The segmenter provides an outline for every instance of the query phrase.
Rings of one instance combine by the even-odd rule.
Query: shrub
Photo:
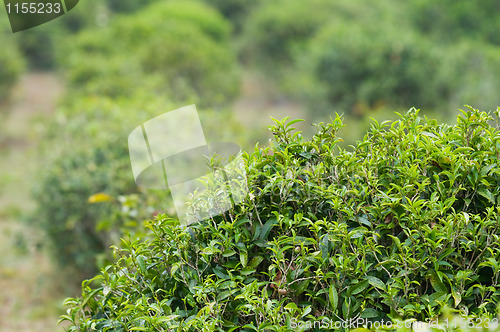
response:
[[[280,72],[291,66],[296,66],[295,54],[307,49],[309,40],[326,25],[333,23],[343,24],[347,27],[356,27],[372,20],[378,19],[382,16],[385,22],[389,21],[394,24],[402,23],[397,11],[401,6],[393,1],[381,1],[368,4],[364,1],[336,2],[325,0],[316,0],[305,2],[290,0],[278,0],[280,1],[265,2],[253,10],[245,24],[244,37],[246,46],[244,50],[245,54],[257,67],[262,69],[266,72],[274,70],[271,74],[277,74],[280,79]]]
[[[313,96],[311,104],[320,105],[322,101],[325,106],[318,106],[315,111],[324,111],[336,107],[350,113],[359,113],[360,109],[371,109],[385,105],[396,107],[409,107],[418,104],[426,108],[434,109],[447,107],[455,82],[449,79],[447,56],[418,36],[408,31],[396,31],[391,27],[382,25],[372,26],[362,26],[350,24],[339,24],[335,23],[324,27],[311,42],[311,48],[303,53],[303,70],[313,76],[311,80],[317,82],[303,92],[307,96]]]
[[[333,108],[339,109],[349,114],[364,115],[373,110],[396,107],[407,108],[418,104],[427,110],[438,111],[446,115],[450,115],[456,106],[469,102],[486,109],[494,109],[497,104],[496,92],[500,87],[499,73],[495,62],[500,53],[499,47],[465,38],[459,42],[436,46],[431,40],[425,39],[419,34],[403,26],[398,30],[384,24],[373,26],[359,26],[342,23],[332,23],[319,30],[306,49],[296,55],[297,70],[295,74],[288,82],[289,90],[308,102],[314,112],[324,114]]]
[[[454,82],[450,100],[455,104],[463,104],[466,100],[484,109],[495,109],[498,104],[498,96],[497,92],[500,88],[500,67],[497,66],[497,62],[500,56],[500,47],[489,45],[479,42],[464,41],[460,43],[456,43],[445,58],[449,72],[444,74],[449,80]]]
[[[412,110],[395,122],[374,123],[362,141],[348,150],[338,148],[336,133],[343,123],[338,115],[330,124],[318,124],[318,132],[308,142],[291,127],[295,121],[277,123],[271,129],[276,139],[269,148],[257,148],[247,156],[250,194],[246,201],[223,215],[186,227],[162,215],[148,223],[149,233],[142,241],[123,238],[121,248],[114,247],[115,263],[104,268],[98,276],[82,284],[82,298],[67,300],[68,314],[61,318],[71,322],[70,331],[186,330],[191,331],[254,331],[261,330],[290,331],[293,324],[330,319],[338,321],[362,317],[374,321],[439,317],[446,306],[456,313],[492,317],[500,300],[498,262],[500,258],[499,231],[500,168],[498,164],[500,136],[500,126],[486,113],[471,109],[461,114],[453,126],[439,124],[434,120],[418,117],[418,111]]]
[[[238,93],[238,80],[234,53],[229,46],[230,25],[223,17],[210,7],[193,1],[169,1],[155,3],[134,14],[123,16],[116,16],[106,28],[85,31],[76,38],[75,45],[61,53],[69,80],[74,90],[82,93],[101,94],[112,96],[125,96],[142,89],[167,95],[171,100],[184,101],[189,100],[202,105],[219,106],[231,100]]]
[[[337,2],[318,0],[306,2],[287,0],[281,0],[261,4],[253,10],[245,24],[242,58],[265,73],[267,88],[277,96],[284,96],[309,106],[310,110],[318,115],[328,114],[331,109],[358,116],[380,109],[407,108],[418,105],[427,110],[440,111],[448,117],[458,106],[468,103],[487,109],[497,104],[496,93],[499,83],[495,60],[498,56],[498,3],[487,0],[483,6],[453,1],[436,2],[421,0],[404,3],[391,0],[368,3],[363,1]]]

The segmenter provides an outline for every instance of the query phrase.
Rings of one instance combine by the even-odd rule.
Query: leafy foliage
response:
[[[438,124],[434,119],[420,118],[414,109],[393,122],[374,123],[362,141],[346,151],[338,147],[337,131],[343,126],[339,115],[330,123],[317,125],[318,132],[308,141],[291,127],[296,121],[278,121],[270,128],[276,138],[269,148],[257,148],[247,156],[250,194],[245,203],[222,215],[187,227],[162,215],[147,224],[150,232],[141,240],[123,239],[122,248],[114,247],[115,263],[104,268],[98,276],[83,283],[81,299],[67,299],[68,313],[61,319],[71,321],[70,331],[186,330],[191,331],[255,331],[259,330],[290,331],[291,324],[326,318],[345,321],[360,317],[373,321],[436,318],[447,308],[464,315],[489,316],[495,313],[500,299],[499,276],[500,169],[499,164],[500,128],[487,113],[470,108],[461,114],[453,126]]]
[[[156,0],[137,1],[131,0],[107,0],[106,2],[109,8],[114,12],[133,12],[138,10]]]
[[[108,18],[111,14],[105,3],[93,1],[87,1],[83,2],[79,2],[77,7],[73,10],[70,13],[50,22],[22,32],[22,38],[16,38],[21,52],[30,68],[36,70],[52,70],[59,68],[58,57],[58,53],[62,45],[73,42],[70,40],[77,32],[87,28],[101,26]]]

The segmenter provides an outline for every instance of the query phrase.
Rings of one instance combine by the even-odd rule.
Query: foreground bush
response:
[[[279,122],[271,127],[276,139],[269,148],[258,148],[247,156],[250,194],[246,202],[223,215],[186,227],[162,215],[148,223],[150,233],[141,240],[123,239],[121,248],[114,247],[115,263],[104,268],[98,276],[82,284],[82,299],[67,299],[68,313],[62,319],[71,321],[70,331],[186,330],[191,331],[221,331],[294,330],[293,325],[324,319],[343,321],[361,317],[373,321],[404,319],[422,320],[441,315],[445,307],[464,315],[490,316],[495,314],[500,299],[499,272],[500,249],[499,242],[500,128],[487,113],[471,109],[459,116],[453,127],[419,116],[414,109],[394,122],[375,123],[361,142],[346,151],[337,147],[338,138],[336,133],[343,123],[338,115],[331,123],[318,125],[318,133],[306,142],[291,126],[294,122]]]

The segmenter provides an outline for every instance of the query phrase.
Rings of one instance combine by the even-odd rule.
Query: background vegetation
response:
[[[14,38],[11,37],[5,29],[0,29],[0,43],[3,45],[11,45],[0,53],[0,106],[2,110],[6,110],[6,105],[12,92],[14,84],[16,83],[23,71],[25,64],[18,45]]]
[[[275,312],[278,319],[303,315],[310,301],[310,315],[335,313],[341,317],[357,314],[421,319],[441,313],[446,305],[467,314],[493,313],[497,300],[494,262],[496,250],[488,241],[497,234],[490,227],[498,198],[495,165],[488,153],[498,147],[484,137],[486,130],[496,136],[495,126],[485,120],[482,113],[465,114],[454,128],[443,123],[455,123],[457,112],[465,103],[486,111],[497,109],[500,84],[499,4],[493,0],[471,2],[415,0],[404,2],[394,0],[334,2],[330,1],[165,0],[84,1],[62,18],[23,33],[11,34],[4,12],[0,17],[0,75],[0,156],[2,160],[0,222],[24,225],[16,232],[4,232],[7,243],[12,243],[12,257],[48,255],[62,278],[55,282],[68,287],[64,294],[80,292],[70,288],[110,263],[127,266],[138,283],[113,285],[128,288],[137,308],[111,308],[128,316],[115,317],[108,324],[162,324],[166,322],[133,322],[126,320],[152,309],[135,295],[161,285],[145,282],[158,267],[145,264],[157,258],[159,236],[186,242],[185,248],[167,256],[174,261],[185,250],[194,255],[197,249],[172,218],[176,216],[167,192],[151,192],[136,188],[130,170],[126,139],[131,130],[148,119],[184,105],[197,103],[207,139],[235,142],[251,151],[257,141],[264,152],[271,136],[275,141],[263,156],[259,149],[247,158],[262,163],[251,166],[256,198],[229,214],[241,222],[221,238],[210,238],[211,225],[200,224],[196,236],[214,252],[202,252],[207,269],[190,285],[173,273],[161,276],[163,282],[175,284],[177,293],[167,294],[164,299],[185,296],[186,303],[173,300],[160,309],[172,316],[172,324],[198,324],[198,318],[189,323],[184,319],[195,313],[219,324],[259,324],[258,311]],[[299,192],[278,195],[288,203],[279,205],[274,200],[279,191],[271,183],[297,186],[296,173],[311,172],[307,195],[314,193],[315,167],[336,166],[345,170],[346,191],[381,186],[380,211],[344,211],[336,222],[321,223],[329,192],[319,192],[317,198],[300,202]],[[408,252],[398,254],[397,238],[403,247],[406,240],[427,239],[414,252],[422,255],[434,245],[452,244],[456,251],[428,264],[401,272],[381,264],[390,273],[375,268],[370,259],[403,259]],[[399,149],[385,124],[373,125],[370,116],[380,121],[395,118],[394,111],[404,112],[412,107],[421,108],[421,113],[438,121],[423,120],[412,127],[420,133],[418,144],[403,140]],[[420,237],[383,219],[394,209],[391,219],[413,223],[424,215],[403,213],[409,197],[408,190],[423,190],[424,211],[446,210],[435,225],[424,224],[416,228]],[[356,261],[328,262],[322,256],[364,252],[368,237],[383,234],[384,252],[366,258],[362,276]],[[290,116],[307,120],[293,125],[303,131],[301,141],[282,132],[274,135],[261,130],[270,123],[269,114],[276,118]],[[371,165],[351,164],[371,146],[376,149],[384,144],[396,150],[379,152],[380,156],[418,161],[419,169],[405,163],[385,165],[383,160],[370,159]],[[88,300],[94,313],[110,311],[100,296],[117,302],[123,298],[94,283],[86,282],[83,291],[97,290]],[[342,142],[317,133],[312,123],[336,121],[335,112],[343,115],[343,130],[338,122],[329,127]],[[477,155],[452,154],[461,134],[477,145]],[[280,255],[314,266],[301,272],[281,271]],[[323,160],[308,149],[321,137],[324,146],[333,145],[332,159]],[[292,225],[314,242],[287,249]],[[223,318],[232,323],[221,322],[203,310],[213,295]],[[335,266],[345,269],[345,279],[313,273]],[[347,206],[368,204],[369,191],[361,192],[358,202],[353,191]],[[448,242],[451,221],[455,228],[468,225],[456,242]],[[0,284],[26,272],[12,270],[0,271]],[[87,324],[87,313],[73,309],[75,324]],[[407,291],[403,296],[389,275],[400,275]],[[117,254],[132,248],[145,252],[111,256],[109,246],[115,245]],[[212,241],[228,241],[229,251],[219,253]],[[231,316],[232,309],[246,304],[246,317]],[[60,98],[48,97],[58,83],[65,87]],[[310,278],[280,289],[286,278]],[[250,204],[257,204],[263,220],[256,223]],[[276,252],[254,244],[262,240],[274,243]],[[270,307],[259,307],[255,297],[269,298]],[[357,226],[367,228],[361,232],[347,245],[351,233]],[[447,190],[457,198],[450,207],[443,195]],[[468,132],[463,126],[468,121],[482,130]],[[375,164],[371,179],[359,176]],[[409,115],[400,127],[409,126],[417,118]],[[337,291],[338,307],[331,308],[333,292]],[[5,310],[0,310],[0,323],[9,321]],[[427,183],[408,188],[405,180]],[[19,325],[0,325],[0,329],[20,329]],[[16,299],[16,287],[4,287]],[[35,325],[21,329],[41,331],[45,329]],[[138,254],[143,256],[145,268],[138,266]],[[315,221],[316,230],[305,224],[307,219]],[[279,243],[278,227],[287,240]],[[284,169],[274,176],[271,167]],[[363,216],[352,221],[350,212]],[[462,294],[451,285],[463,285]],[[311,256],[315,245],[321,254]],[[373,131],[358,144],[371,126]],[[103,275],[113,276],[112,266]],[[217,220],[229,228],[229,220]],[[222,261],[241,265],[222,266]],[[437,179],[422,171],[437,173]],[[145,222],[160,213],[155,222]],[[280,271],[283,282],[275,280]],[[394,181],[398,188],[383,182]],[[29,181],[21,182],[23,172]],[[391,174],[391,167],[402,168]]]

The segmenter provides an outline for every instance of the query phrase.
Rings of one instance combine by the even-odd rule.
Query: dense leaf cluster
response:
[[[454,126],[439,124],[434,120],[419,117],[414,109],[393,122],[375,123],[361,142],[346,150],[337,147],[341,118],[337,116],[331,123],[318,125],[318,132],[308,141],[292,128],[294,121],[277,122],[271,129],[276,137],[270,147],[258,148],[247,156],[250,192],[248,199],[225,214],[187,227],[162,215],[149,223],[150,233],[141,240],[123,240],[122,247],[114,250],[116,261],[95,278],[84,282],[82,298],[67,300],[68,312],[62,319],[72,322],[70,330],[128,331],[132,330],[253,331],[261,330],[288,331],[301,322],[302,330],[306,330],[309,322],[328,318],[339,322],[362,317],[373,321],[438,317],[447,306],[457,313],[472,315],[493,315],[500,299],[499,280],[499,239],[500,129],[487,113],[472,109],[462,112]]]

